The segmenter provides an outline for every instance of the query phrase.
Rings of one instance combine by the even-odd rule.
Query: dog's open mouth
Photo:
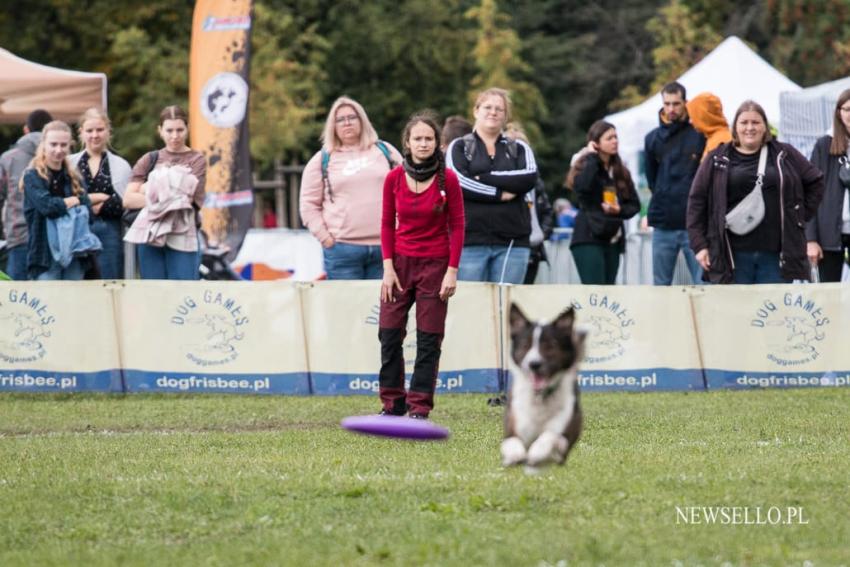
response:
[[[533,388],[536,393],[540,393],[542,391],[547,387],[549,382],[548,378],[542,375],[536,373],[532,373],[532,382]]]

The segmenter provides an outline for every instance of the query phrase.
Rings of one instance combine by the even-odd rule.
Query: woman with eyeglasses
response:
[[[528,194],[535,186],[538,174],[535,158],[530,145],[521,140],[510,140],[502,132],[510,118],[510,101],[508,91],[498,88],[490,88],[480,93],[474,107],[475,124],[472,133],[454,140],[446,150],[446,165],[456,172],[463,192],[466,221],[465,242],[458,275],[459,280],[523,284],[530,254],[531,221]]]
[[[321,137],[322,147],[307,163],[302,176],[300,194],[300,211],[303,223],[322,245],[325,270],[328,279],[336,280],[355,279],[381,279],[383,275],[380,232],[381,206],[384,180],[389,171],[402,161],[400,153],[389,144],[379,139],[362,106],[351,98],[344,96],[333,102]]]
[[[825,189],[824,196],[816,215],[807,225],[807,254],[811,263],[818,268],[820,282],[841,282],[843,266],[850,261],[846,258],[850,250],[850,88],[840,94],[836,103],[833,119],[833,133],[822,137],[818,140],[812,153],[811,162],[825,174]]]

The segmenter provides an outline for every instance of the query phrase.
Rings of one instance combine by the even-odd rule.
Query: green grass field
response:
[[[464,565],[544,566],[549,565],[850,565],[850,390],[820,389],[676,394],[585,394],[585,432],[567,465],[534,477],[498,466],[502,408],[488,407],[481,395],[441,395],[432,418],[453,432],[447,443],[406,442],[355,435],[338,428],[343,416],[377,411],[377,399],[364,397],[330,398],[186,396],[0,395],[0,565]],[[752,522],[757,507],[782,509],[802,509],[802,523],[756,525],[683,522],[676,509],[695,506],[746,507]]]

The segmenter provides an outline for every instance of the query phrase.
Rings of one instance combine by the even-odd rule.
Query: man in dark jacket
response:
[[[23,129],[24,135],[7,151],[0,156],[0,208],[3,212],[2,217],[2,225],[8,252],[6,271],[13,280],[27,280],[27,253],[28,233],[24,210],[24,192],[19,186],[19,181],[35,155],[36,149],[41,139],[41,129],[54,119],[47,111],[39,109],[30,113]]]
[[[679,82],[673,82],[664,86],[661,92],[663,107],[659,113],[659,127],[650,132],[645,139],[646,178],[652,195],[648,211],[648,224],[653,227],[652,251],[653,255],[653,277],[655,285],[670,285],[680,249],[684,255],[694,283],[701,282],[701,270],[690,248],[686,228],[686,213],[689,190],[693,179],[699,166],[705,145],[705,139],[690,123],[686,108],[686,90]]]

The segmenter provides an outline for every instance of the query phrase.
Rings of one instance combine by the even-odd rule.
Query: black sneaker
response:
[[[418,413],[410,413],[409,416],[410,419],[421,420],[427,420],[428,416],[424,414]]]
[[[385,409],[383,409],[379,412],[378,416],[390,416],[397,417],[400,415],[391,412]]]

